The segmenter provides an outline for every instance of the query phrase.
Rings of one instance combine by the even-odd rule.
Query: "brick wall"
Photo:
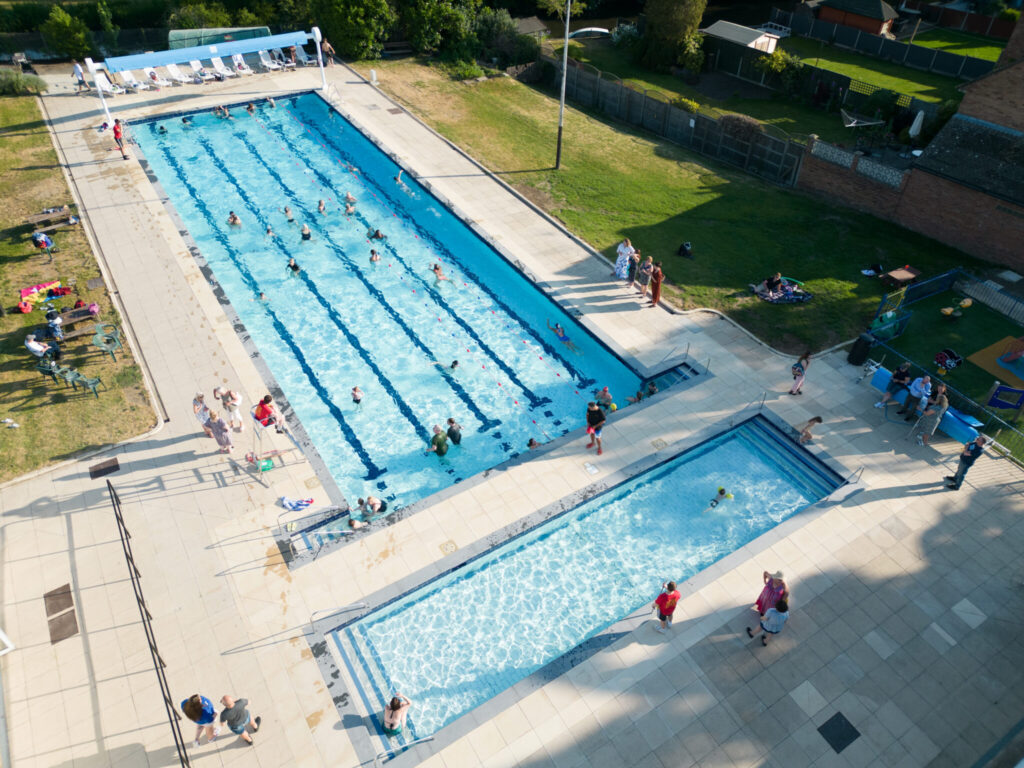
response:
[[[958,111],[962,114],[981,119],[1019,131],[1024,131],[1024,59],[1005,69],[996,71],[965,87],[965,95]],[[1017,26],[1024,32],[1024,23]],[[1014,38],[1020,37],[1020,32],[1016,32]]]
[[[802,162],[797,187],[820,197],[894,222],[984,260],[1005,265],[1019,272],[1024,271],[1024,208],[917,169],[907,172],[899,189],[877,182],[856,171],[857,159],[849,168],[824,160],[807,151]]]

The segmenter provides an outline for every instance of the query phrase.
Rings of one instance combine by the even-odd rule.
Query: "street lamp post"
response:
[[[555,170],[560,169],[563,130],[567,72],[568,50],[570,29],[571,7],[571,0],[566,0],[565,21],[565,34],[563,51],[562,74],[557,141],[556,159]]]

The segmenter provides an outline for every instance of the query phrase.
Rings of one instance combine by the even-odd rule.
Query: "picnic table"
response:
[[[72,212],[69,206],[65,204],[63,207],[52,209],[28,216],[24,220],[24,224],[39,224],[59,219],[65,219],[71,216]]]
[[[62,327],[68,327],[83,321],[96,318],[87,307],[82,307],[69,310],[59,315]]]
[[[884,284],[894,289],[903,287],[915,281],[921,274],[920,270],[914,268],[907,265],[903,267],[891,270],[881,275],[881,278]]]

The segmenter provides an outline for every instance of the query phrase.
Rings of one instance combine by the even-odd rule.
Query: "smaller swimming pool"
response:
[[[358,689],[368,712],[377,717],[394,692],[401,692],[415,703],[406,729],[409,740],[430,735],[650,602],[666,579],[682,582],[838,488],[841,478],[761,417],[756,417],[629,480],[329,633]],[[710,510],[709,502],[721,484],[735,496]]]

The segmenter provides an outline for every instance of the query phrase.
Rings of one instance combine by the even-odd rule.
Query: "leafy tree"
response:
[[[262,26],[263,22],[257,14],[251,10],[244,8],[237,11],[234,16],[234,25],[240,27],[249,27]]]
[[[548,15],[556,16],[564,22],[565,16],[565,4],[564,0],[537,0],[537,6],[539,10]],[[571,17],[577,17],[586,11],[587,7],[586,3],[581,0],[574,0],[571,5]]]
[[[231,27],[230,15],[221,3],[217,2],[210,3],[196,2],[186,4],[181,6],[171,13],[169,20],[169,27],[179,29],[200,29],[218,27]]]
[[[97,11],[104,34],[104,40],[108,49],[112,51],[116,49],[120,28],[113,23],[112,14],[105,0],[100,0],[97,4]]]
[[[54,6],[45,22],[41,25],[40,30],[48,47],[55,52],[73,58],[82,58],[89,55],[93,49],[93,43],[89,30],[83,21],[71,16],[58,6]]]
[[[698,73],[702,70],[705,59],[703,48],[704,37],[699,33],[693,33],[685,38],[679,47],[678,62],[681,66],[693,73]]]
[[[657,68],[664,68],[676,62],[682,52],[681,48],[686,40],[696,33],[705,9],[707,0],[647,0],[645,7],[646,18],[645,45],[642,60],[646,65]]]
[[[258,3],[249,5],[260,18],[270,21],[281,28],[294,29],[309,29],[314,23],[310,0],[276,0],[272,3]]]
[[[312,0],[310,8],[312,14],[318,20],[326,37],[340,55],[351,58],[377,58],[380,54],[382,42],[395,22],[396,17],[387,0]]]
[[[479,0],[401,0],[396,4],[399,23],[411,47],[418,52],[440,52],[444,58],[451,60],[473,58],[476,46],[472,39],[472,29],[479,5]]]

